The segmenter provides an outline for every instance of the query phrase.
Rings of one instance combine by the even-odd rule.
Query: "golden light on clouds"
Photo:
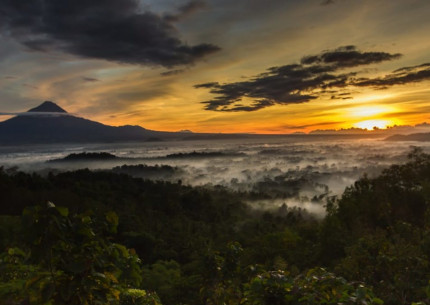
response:
[[[393,107],[382,105],[371,105],[367,106],[362,106],[351,108],[349,110],[349,116],[357,118],[365,118],[377,116],[384,114],[391,113],[395,112],[394,111]]]
[[[386,93],[382,94],[367,94],[360,96],[354,97],[354,101],[357,102],[372,102],[376,103],[386,99],[392,98],[396,96],[394,93]]]
[[[48,26],[33,28],[32,20],[40,20],[28,17],[18,30],[0,36],[0,90],[1,112],[23,112],[46,100],[52,100],[71,113],[109,125],[138,125],[151,130],[176,131],[186,129],[196,132],[251,133],[284,133],[347,129],[353,127],[370,128],[397,125],[413,125],[430,121],[430,40],[424,39],[430,28],[430,1],[414,1],[414,5],[404,1],[351,1],[347,5],[341,1],[325,1],[331,5],[320,5],[323,0],[310,3],[286,1],[274,1],[269,7],[262,2],[241,0],[228,2],[220,9],[215,0],[207,0],[208,6],[172,24],[167,24],[164,15],[169,15],[188,0],[172,1],[147,1],[147,14],[125,11],[134,18],[126,18],[117,32],[128,34],[117,37],[90,34],[84,29],[94,21],[78,17],[79,25],[67,28],[67,35],[59,35],[56,28]],[[32,50],[22,40],[36,39],[41,35],[53,40],[46,44],[46,51]],[[135,18],[145,20],[145,28],[139,30],[129,21]],[[10,20],[23,20],[22,12],[11,11]],[[108,9],[116,1],[103,1],[99,9]],[[89,40],[97,51],[88,54],[86,47]],[[203,48],[205,52],[197,54],[193,46]],[[112,13],[120,18],[125,15],[115,9]],[[155,39],[142,39],[143,31]],[[79,8],[92,10],[93,5],[86,4]],[[175,32],[163,31],[171,26],[176,28]],[[20,37],[21,33],[28,33],[30,37]],[[51,18],[42,18],[45,23]],[[242,18],[238,18],[238,7]],[[46,10],[42,5],[39,12]]]
[[[352,124],[352,127],[356,127],[369,130],[376,128],[383,129],[387,128],[387,127],[399,124],[401,121],[394,117],[396,113],[399,113],[399,109],[394,106],[390,105],[385,105],[381,104],[377,105],[370,104],[366,105],[349,108],[345,116]],[[370,96],[368,100],[380,99],[380,97],[371,99]]]

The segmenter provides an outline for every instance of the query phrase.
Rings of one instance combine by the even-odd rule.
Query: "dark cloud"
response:
[[[401,54],[391,54],[383,52],[362,52],[357,50],[355,46],[345,46],[336,49],[332,51],[326,51],[321,54],[312,56],[307,56],[301,59],[301,63],[305,65],[316,64],[322,64],[335,65],[340,68],[353,67],[361,65],[365,65],[390,60],[401,58]]]
[[[164,72],[161,73],[162,76],[168,76],[177,75],[182,73],[185,72],[185,69],[178,69],[174,70],[171,70]]]
[[[101,80],[95,78],[89,77],[83,77],[83,81],[88,82],[97,82]]]
[[[210,93],[217,95],[214,99],[203,102],[206,110],[223,111],[254,111],[278,104],[282,105],[304,103],[316,99],[325,94],[329,94],[336,98],[347,99],[351,98],[347,92],[341,92],[342,88],[349,86],[352,79],[356,76],[357,72],[339,73],[339,70],[400,58],[400,54],[391,54],[383,52],[361,52],[353,46],[344,46],[331,51],[325,51],[318,55],[303,57],[300,64],[295,64],[273,67],[251,79],[247,81],[221,84],[216,82],[199,84],[194,87],[210,89]],[[244,106],[244,100],[252,100]]]
[[[329,5],[334,4],[339,1],[337,0],[323,0],[321,3],[321,5]]]
[[[217,82],[212,82],[208,83],[204,83],[195,85],[194,88],[204,88],[208,89],[214,87],[219,86],[219,83]]]
[[[427,63],[416,66],[408,67],[401,68],[396,70],[382,78],[360,78],[353,81],[352,84],[356,86],[367,87],[373,87],[379,89],[384,89],[391,86],[398,85],[402,85],[412,83],[420,82],[430,80],[430,63]]]
[[[207,55],[219,50],[218,46],[206,43],[190,46],[180,40],[176,29],[168,19],[148,11],[142,11],[137,0],[77,0],[73,1],[65,0],[0,0],[0,34],[7,35],[15,38],[32,50],[39,51],[59,50],[79,56],[132,64],[151,65],[158,65],[168,67],[191,64]],[[178,10],[177,19],[189,14],[203,4],[199,1],[193,1]]]
[[[352,97],[352,93],[349,92],[339,93],[335,91],[336,92],[331,92],[335,94],[331,95],[331,99],[340,99],[345,100],[354,98]]]
[[[183,20],[197,11],[202,9],[206,7],[207,5],[205,1],[196,0],[192,0],[182,6],[178,8],[177,13],[173,14],[168,14],[164,16],[164,19],[169,22],[177,22]]]
[[[38,87],[30,84],[25,83],[21,85],[24,87],[25,87],[33,89],[40,89]]]

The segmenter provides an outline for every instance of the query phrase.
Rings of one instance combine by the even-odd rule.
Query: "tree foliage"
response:
[[[118,223],[118,218],[114,212],[105,214],[103,218],[94,216],[92,212],[70,215],[67,208],[55,206],[52,202],[48,202],[47,206],[36,206],[25,208],[23,215],[23,223],[26,243],[24,247],[27,251],[16,248],[11,248],[2,256],[1,267],[4,271],[2,279],[2,293],[10,299],[19,300],[25,300],[31,304],[68,304],[72,305],[89,304],[110,304],[119,303],[121,292],[129,286],[139,286],[141,279],[140,261],[135,252],[121,245],[111,241],[109,235],[115,233]]]
[[[15,169],[0,169],[0,253],[0,304],[6,300],[11,304],[26,302],[37,304],[145,304],[270,304],[380,304],[430,304],[430,156],[415,148],[405,164],[393,165],[376,178],[364,176],[347,189],[340,198],[330,198],[326,205],[326,217],[320,221],[303,211],[285,208],[266,212],[252,210],[244,202],[248,199],[266,195],[258,193],[233,192],[219,186],[205,187],[191,187],[176,183],[138,179],[122,174],[84,170],[42,176],[20,172]],[[33,205],[48,200],[59,203],[65,207]],[[23,209],[22,223],[17,220]]]

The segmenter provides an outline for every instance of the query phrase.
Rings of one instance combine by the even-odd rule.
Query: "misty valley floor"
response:
[[[341,195],[344,189],[365,174],[371,177],[377,175],[387,166],[404,161],[407,153],[415,142],[387,142],[376,140],[308,141],[298,141],[290,138],[282,139],[269,138],[255,139],[213,141],[184,141],[141,143],[68,145],[63,146],[49,145],[18,147],[0,147],[0,163],[5,167],[17,167],[22,171],[44,173],[88,168],[92,170],[110,170],[117,167],[116,172],[127,173],[140,178],[173,182],[180,180],[183,184],[193,186],[212,185],[220,185],[236,191],[252,191],[266,193],[272,201],[252,202],[253,206],[268,207],[278,207],[284,203],[290,206],[297,206],[321,212],[322,208],[311,204],[312,199],[324,202],[326,196]],[[62,158],[70,154],[84,152],[106,152],[118,157],[114,160],[87,160],[58,163],[48,161]],[[430,150],[430,145],[420,142],[419,146]],[[129,168],[117,169],[127,164]],[[138,165],[148,166],[139,169]],[[157,170],[156,166],[165,166]]]
[[[430,166],[429,145],[420,142],[421,150],[411,148],[412,142],[386,142],[374,140],[353,140],[310,142],[248,140],[234,141],[164,142],[137,144],[100,144],[88,145],[12,147],[0,147],[0,192],[2,196],[0,210],[0,258],[0,298],[19,304],[27,299],[42,304],[35,296],[46,295],[57,304],[71,304],[72,297],[64,293],[64,287],[88,287],[88,298],[94,297],[98,281],[92,282],[91,272],[104,275],[104,283],[109,287],[102,296],[118,296],[118,302],[125,302],[119,295],[126,295],[129,286],[151,292],[151,302],[168,304],[409,304],[429,301],[430,214],[429,197]],[[124,262],[99,250],[113,242],[131,249],[127,257],[139,256],[142,262],[126,272]],[[79,156],[84,152],[97,153],[86,158],[69,161],[65,157],[71,154]],[[46,246],[47,242],[54,251],[49,256],[37,256]],[[79,262],[89,255],[97,258],[92,264]],[[25,208],[26,223],[21,224],[20,216]],[[30,286],[29,281],[36,278],[39,284]],[[134,274],[133,279],[125,278],[125,274]],[[113,259],[110,267],[102,263]],[[61,223],[65,225],[55,228],[49,226]],[[39,233],[50,239],[35,237]],[[96,234],[85,235],[87,229]],[[116,277],[107,279],[107,273]],[[38,222],[47,221],[42,227]],[[50,290],[41,294],[47,286]]]

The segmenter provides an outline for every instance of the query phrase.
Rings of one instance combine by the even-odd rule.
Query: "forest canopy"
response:
[[[428,304],[430,300],[430,226],[430,156],[415,148],[405,164],[393,165],[376,178],[363,177],[347,188],[342,196],[328,200],[324,219],[317,219],[304,210],[285,207],[271,211],[258,211],[245,204],[246,198],[259,195],[231,191],[223,187],[192,187],[176,183],[149,181],[119,173],[82,170],[44,176],[0,169],[0,253],[0,304],[231,304]]]

